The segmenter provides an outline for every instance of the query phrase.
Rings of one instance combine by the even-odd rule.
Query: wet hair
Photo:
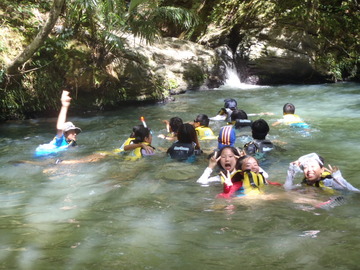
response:
[[[230,149],[234,155],[239,156],[242,154],[240,153],[239,153],[238,149],[234,147],[230,146],[226,146],[222,148],[220,148],[222,149],[218,152],[217,157],[221,156],[222,152],[226,149]],[[224,171],[225,169],[221,166],[220,161],[220,159],[217,163],[217,165],[218,165],[220,169]],[[236,165],[236,169],[238,168]]]
[[[254,139],[263,140],[264,140],[266,136],[270,130],[268,123],[263,119],[259,119],[255,121],[254,121],[251,126],[252,132],[252,136]]]
[[[207,115],[203,114],[199,114],[194,121],[195,122],[199,122],[201,126],[203,126],[208,127],[210,119],[209,121],[209,119]]]
[[[231,121],[235,121],[239,119],[248,119],[248,117],[245,111],[236,109],[236,110],[233,111],[231,115]]]
[[[137,125],[133,127],[132,132],[129,137],[132,138],[136,137],[135,133],[136,135],[136,133],[139,129],[144,127],[143,124],[139,124],[141,125]]]
[[[182,119],[178,117],[172,117],[169,122],[170,127],[172,132],[177,133],[179,128],[183,123]]]
[[[146,128],[142,125],[138,125],[141,127],[138,127],[134,133],[134,138],[136,138],[132,141],[135,143],[139,143],[144,142],[145,138],[148,138],[150,135],[150,129],[148,128]]]
[[[197,134],[193,125],[189,124],[190,123],[186,123],[181,125],[180,126],[177,133],[178,142],[183,143],[196,143],[196,149],[199,149]]]
[[[241,170],[242,170],[242,165],[243,167],[244,163],[247,159],[251,158],[255,159],[258,165],[259,165],[259,164],[258,160],[254,157],[250,155],[247,155],[243,156],[238,159],[236,167]]]
[[[286,103],[283,107],[283,113],[286,114],[294,114],[295,112],[295,106],[291,103]]]
[[[231,99],[225,99],[224,102],[224,107],[227,108],[232,109],[230,110],[235,110],[237,107],[237,101],[235,99],[229,98]]]

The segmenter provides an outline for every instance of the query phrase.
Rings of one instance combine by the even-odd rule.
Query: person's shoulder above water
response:
[[[172,159],[181,160],[188,160],[189,158],[194,159],[195,156],[202,153],[195,128],[189,122],[184,124],[180,125],[177,136],[178,137],[178,141],[174,143],[167,151],[167,153]]]
[[[71,122],[66,122],[67,114],[69,106],[70,106],[71,98],[68,91],[64,90],[63,89],[61,97],[61,102],[62,106],[59,113],[57,121],[57,133],[54,139],[49,143],[40,145],[36,148],[35,152],[35,156],[44,156],[54,154],[67,149],[71,146],[76,146],[76,142],[77,136],[82,130],[78,127],[77,127]]]
[[[347,190],[351,191],[360,192],[360,190],[354,187],[344,179],[339,169],[328,164],[328,168],[325,167],[324,159],[316,153],[311,153],[306,155],[302,156],[295,161],[290,163],[288,170],[286,181],[284,185],[285,189],[292,189],[297,186],[293,183],[297,172],[302,172],[304,177],[301,183],[302,185],[316,187],[324,189],[329,188],[337,190]]]
[[[206,114],[200,114],[194,119],[193,124],[193,125],[195,129],[199,140],[213,140],[217,139],[209,125],[210,120]]]
[[[263,119],[258,119],[252,123],[251,128],[252,136],[253,140],[249,142],[244,145],[244,150],[249,154],[261,153],[265,153],[270,151],[274,149],[274,146],[272,142],[266,138],[270,130],[270,128],[267,122]]]
[[[286,103],[283,107],[283,118],[278,120],[272,124],[272,126],[276,126],[280,124],[284,124],[290,126],[302,128],[307,129],[310,127],[307,123],[305,123],[301,117],[296,114],[295,113],[295,106],[291,103]]]
[[[220,109],[215,117],[211,117],[210,120],[217,121],[230,121],[230,118],[233,111],[237,109],[237,102],[236,100],[232,98],[229,98],[224,100],[224,107]]]

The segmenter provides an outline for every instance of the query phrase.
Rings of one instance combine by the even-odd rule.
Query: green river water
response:
[[[327,163],[338,166],[346,179],[356,187],[360,187],[359,168],[360,84],[340,83],[342,84],[266,87],[237,89],[227,88],[205,91],[191,91],[175,96],[175,102],[137,107],[127,107],[116,111],[72,116],[68,119],[84,130],[78,137],[78,147],[53,158],[33,158],[36,146],[50,141],[55,134],[56,118],[9,122],[0,126],[0,269],[222,269],[359,269],[360,227],[360,194],[346,194],[346,203],[330,209],[315,208],[306,199],[310,195],[285,192],[281,187],[271,186],[266,189],[267,196],[255,199],[239,198],[230,200],[216,199],[216,195],[222,191],[221,185],[200,186],[196,181],[208,164],[205,154],[192,164],[171,161],[164,153],[171,143],[156,137],[166,131],[161,120],[179,116],[185,121],[192,121],[200,112],[213,117],[223,105],[224,98],[236,98],[239,107],[248,113],[271,112],[275,114],[262,116],[270,125],[282,116],[282,106],[288,102],[295,103],[296,113],[312,126],[308,134],[284,126],[272,127],[268,136],[278,147],[261,164],[273,181],[284,183],[288,164],[302,155],[312,152],[320,153]],[[143,115],[154,134],[153,144],[157,149],[157,154],[135,162],[126,161],[120,156],[109,156],[97,162],[66,164],[54,164],[57,158],[64,160],[81,160],[98,151],[110,151],[120,146],[131,132],[132,126],[139,124],[139,117]],[[249,131],[244,129],[236,142],[239,147],[248,139]],[[214,141],[201,144],[204,150],[210,151],[218,145]],[[320,193],[313,193],[310,199],[325,201],[329,197]],[[210,125],[216,134],[225,122],[211,122]],[[249,118],[256,121],[258,115]]]

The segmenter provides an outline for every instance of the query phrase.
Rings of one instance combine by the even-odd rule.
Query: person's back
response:
[[[252,124],[252,120],[248,119],[248,116],[246,112],[245,111],[236,109],[236,110],[233,111],[230,118],[231,120],[230,124],[234,125],[235,129],[239,130],[242,128],[246,127],[250,127]]]
[[[309,125],[303,121],[303,119],[295,113],[295,106],[291,103],[286,103],[283,107],[283,117],[284,118],[280,119],[271,125],[275,126],[279,124],[283,124],[295,127],[305,128],[309,128]]]
[[[190,161],[190,162],[195,160],[195,155],[199,155],[201,152],[200,147],[195,129],[191,124],[185,123],[187,124],[182,124],[179,128],[177,138],[179,139],[167,150],[167,154],[173,159],[181,161]]]
[[[212,140],[217,138],[209,126],[209,119],[207,115],[203,114],[199,114],[194,121],[194,126],[199,139],[200,140]]]
[[[259,119],[255,121],[254,121],[251,126],[252,132],[252,136],[253,140],[250,142],[244,145],[244,150],[249,154],[261,153],[265,153],[270,151],[274,149],[274,146],[272,142],[266,138],[267,135],[270,130],[269,126],[265,120],[263,119]]]

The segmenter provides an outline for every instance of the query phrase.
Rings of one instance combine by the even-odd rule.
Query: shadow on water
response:
[[[79,117],[70,119],[84,130],[79,137],[79,147],[55,157],[37,159],[32,156],[37,145],[52,140],[56,119],[42,119],[3,124],[0,139],[0,227],[2,231],[0,246],[0,269],[236,269],[334,269],[356,269],[360,261],[357,254],[360,243],[358,232],[360,217],[358,209],[360,198],[359,194],[346,194],[344,204],[328,209],[314,208],[314,202],[326,201],[329,195],[318,193],[310,194],[286,193],[281,187],[269,186],[265,195],[255,199],[247,198],[227,200],[216,199],[216,195],[223,189],[220,185],[200,186],[195,182],[208,164],[205,155],[193,163],[171,162],[164,152],[171,144],[156,137],[166,130],[161,120],[179,116],[185,121],[191,121],[201,112],[213,117],[222,106],[225,98],[236,98],[239,107],[249,113],[270,112],[275,114],[261,116],[271,124],[281,117],[283,104],[290,101],[296,105],[296,112],[312,126],[309,135],[283,126],[271,127],[269,138],[277,144],[279,150],[268,155],[261,165],[270,174],[270,180],[284,182],[288,163],[305,154],[316,151],[326,158],[326,162],[340,167],[345,178],[355,186],[360,187],[359,169],[356,163],[359,156],[358,129],[360,122],[359,100],[360,84],[337,84],[333,85],[285,86],[250,89],[224,89],[212,91],[192,91],[176,97],[174,103],[128,108],[114,112],[103,113],[85,118]],[[66,164],[66,162],[56,164],[56,160],[80,160],[99,151],[110,151],[120,146],[143,114],[154,133],[153,145],[158,149],[157,155],[134,162],[126,161],[120,156],[108,156],[96,162]],[[239,132],[239,147],[249,138],[249,129]],[[214,142],[203,143],[204,149],[211,151],[218,144]],[[217,133],[224,122],[211,122],[212,129]]]

